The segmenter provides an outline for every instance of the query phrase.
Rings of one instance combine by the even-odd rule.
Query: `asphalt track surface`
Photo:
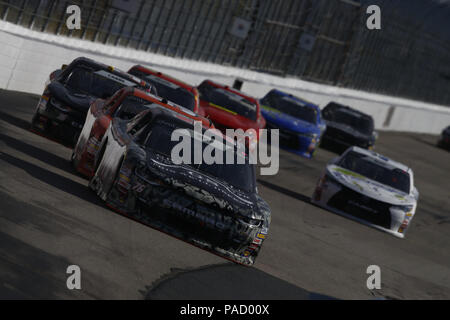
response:
[[[420,197],[417,213],[405,239],[400,239],[311,205],[309,199],[317,180],[325,165],[336,154],[320,149],[311,161],[283,151],[280,155],[280,172],[275,176],[261,176],[258,180],[260,192],[272,208],[272,222],[268,237],[254,267],[240,266],[115,213],[105,207],[87,187],[88,181],[74,173],[68,162],[71,150],[27,131],[38,99],[36,95],[0,90],[0,299],[25,298],[63,299],[317,299],[330,297],[342,299],[450,299],[450,153],[435,147],[436,136],[405,133],[381,133],[376,147],[377,151],[405,163],[413,168]],[[68,290],[66,286],[66,268],[73,263],[81,268],[81,290]],[[381,290],[368,290],[366,268],[374,264],[381,267]]]

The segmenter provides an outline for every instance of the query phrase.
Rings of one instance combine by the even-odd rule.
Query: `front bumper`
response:
[[[253,265],[269,229],[263,226],[253,226],[240,221],[215,209],[198,203],[194,200],[188,199],[174,191],[165,194],[151,193],[147,190],[152,188],[136,178],[126,179],[123,174],[119,174],[119,178],[113,186],[107,198],[107,204],[114,210],[131,218],[136,221],[151,227],[225,258],[244,265]]]
[[[350,219],[357,221],[363,224],[383,231],[399,238],[404,238],[413,216],[415,209],[410,212],[403,212],[397,209],[391,204],[387,203],[371,198],[332,181],[322,178],[319,182],[311,199],[311,203]]]
[[[312,199],[311,202],[316,205],[322,208],[337,214],[349,219],[356,221],[364,225],[374,228],[392,235],[398,238],[403,238],[405,237],[405,233],[401,233],[397,231],[372,223],[362,218],[355,217],[355,216],[338,209],[329,206],[319,201],[316,201]]]

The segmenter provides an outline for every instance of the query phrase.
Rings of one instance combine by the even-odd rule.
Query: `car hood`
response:
[[[365,134],[357,130],[346,124],[335,122],[330,121],[326,121],[327,128],[332,128],[346,133],[361,139],[370,139],[371,135],[369,134]]]
[[[321,130],[318,126],[308,122],[304,120],[287,114],[271,108],[266,106],[262,106],[261,111],[266,121],[274,125],[279,128],[288,129],[300,133],[314,133],[319,134]]]
[[[335,165],[329,165],[327,168],[327,173],[340,183],[345,186],[357,192],[365,195],[371,198],[387,203],[395,205],[410,205],[415,204],[416,200],[413,196],[402,192],[391,187],[380,183],[348,170]]]
[[[59,101],[72,108],[83,112],[87,112],[89,108],[91,103],[96,99],[90,95],[80,94],[75,94],[71,92],[58,81],[53,81],[48,85],[48,89],[54,98],[55,98]]]
[[[150,171],[167,185],[172,188],[183,191],[186,195],[206,204],[239,214],[252,219],[263,219],[262,215],[257,208],[257,203],[256,194],[243,191],[215,178],[200,172],[188,166],[174,165],[168,158],[151,152],[147,152],[147,166]]]

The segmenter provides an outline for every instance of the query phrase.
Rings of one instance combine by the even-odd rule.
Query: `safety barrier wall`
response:
[[[244,79],[242,90],[256,97],[261,97],[273,88],[278,88],[316,103],[323,108],[329,101],[336,101],[353,107],[374,116],[376,128],[382,130],[417,132],[439,134],[444,127],[450,124],[450,108],[427,103],[318,84],[291,78],[284,78],[266,74],[208,63],[178,59],[135,50],[105,45],[77,39],[72,39],[33,31],[4,21],[0,21],[0,88],[38,94],[42,93],[45,82],[52,71],[80,56],[85,56],[109,64],[126,71],[134,64],[142,64],[172,75],[192,84],[196,85],[205,79],[211,79],[231,86],[236,78]]]

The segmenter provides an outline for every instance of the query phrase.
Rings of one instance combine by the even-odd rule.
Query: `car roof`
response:
[[[277,89],[273,89],[268,93],[273,92],[274,92],[280,95],[285,96],[292,98],[292,99],[302,103],[303,104],[314,108],[320,111],[320,109],[318,105],[314,103],[309,101],[302,98],[300,98],[289,93],[281,91]]]
[[[203,81],[204,82],[206,82],[214,86],[215,87],[220,88],[225,90],[236,94],[246,99],[259,106],[259,103],[257,99],[239,90],[233,88],[227,85],[222,84],[208,79]]]
[[[326,105],[325,108],[326,108],[331,105],[338,109],[340,109],[348,113],[352,113],[365,117],[372,118],[372,116],[361,111],[353,108],[349,106],[343,105],[339,103],[332,101]]]
[[[385,156],[370,150],[365,149],[355,146],[351,147],[350,147],[346,153],[350,151],[353,151],[358,153],[363,154],[371,158],[376,159],[380,161],[382,161],[391,166],[412,174],[412,169],[405,165],[399,162],[393,160]]]
[[[129,72],[133,69],[137,69],[147,74],[151,74],[156,76],[173,83],[184,89],[185,89],[195,94],[198,94],[196,90],[195,86],[186,83],[181,80],[178,79],[158,71],[149,68],[141,65],[136,65],[132,67],[131,67],[129,71]]]
[[[193,128],[194,121],[199,121],[199,119],[191,117],[177,110],[166,108],[163,105],[154,103],[147,105],[148,109],[140,112],[143,113],[152,113],[152,122],[160,120],[166,120],[181,128]],[[238,142],[224,134],[219,130],[214,127],[211,122],[202,121],[202,130],[215,129],[217,134],[222,137],[223,141],[227,141],[236,146]]]
[[[191,110],[167,100],[167,99],[154,95],[153,94],[142,90],[138,88],[131,87],[127,87],[122,90],[128,95],[132,95],[147,101],[161,106],[165,108],[188,117],[194,120],[198,121],[202,121],[203,123],[207,123],[211,124],[210,120],[195,113]]]
[[[139,78],[114,67],[85,57],[78,57],[71,62],[70,65],[83,64],[90,65],[100,69],[107,70],[107,71],[132,81],[144,87],[145,86],[149,84],[145,81]]]

